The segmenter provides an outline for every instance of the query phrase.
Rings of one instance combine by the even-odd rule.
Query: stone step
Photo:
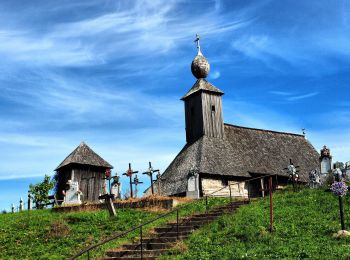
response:
[[[143,242],[146,243],[169,243],[176,242],[178,239],[175,235],[175,237],[168,237],[164,236],[162,237],[148,237],[143,239]],[[180,240],[186,238],[188,235],[184,236],[179,236],[179,241]]]
[[[109,260],[139,260],[141,259],[140,256],[124,256],[122,257],[105,257],[102,259]],[[158,258],[156,257],[151,257],[143,256],[142,260],[154,260]]]
[[[171,247],[175,244],[174,243],[164,242],[166,243],[160,242],[146,242],[144,240],[142,246],[144,250],[149,250],[166,249]],[[136,243],[134,244],[126,244],[122,246],[122,249],[125,250],[140,250],[141,246],[141,244],[140,243]]]
[[[160,237],[177,237],[179,234],[179,238],[185,239],[192,233],[192,229],[191,231],[185,231],[179,232],[179,233],[178,235],[176,231],[169,232],[157,233],[157,236]]]
[[[154,228],[155,232],[160,233],[173,232],[177,232],[177,231],[181,232],[186,231],[190,231],[196,229],[196,227],[192,225],[187,225],[185,226],[179,225],[178,229],[176,225],[174,226],[169,226]]]
[[[125,258],[126,257],[141,257],[141,250],[139,249],[137,250],[125,250],[111,251],[107,251],[107,256],[110,257],[122,257],[124,260]],[[143,250],[142,253],[143,257],[155,257],[168,251],[167,249],[158,249],[156,250]]]

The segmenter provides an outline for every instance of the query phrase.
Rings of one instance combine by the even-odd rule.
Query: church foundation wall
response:
[[[231,195],[234,197],[248,197],[248,188],[245,182],[243,181],[239,182],[235,181],[229,181],[225,183],[220,179],[202,178],[201,181],[202,190],[203,196],[209,195],[214,192],[222,188],[223,189],[213,194],[212,196],[219,196],[226,197],[230,196],[230,192],[229,185],[231,185]]]

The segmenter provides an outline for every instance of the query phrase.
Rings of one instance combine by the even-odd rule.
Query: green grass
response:
[[[350,259],[350,237],[334,238],[332,235],[341,229],[339,215],[338,198],[330,193],[323,190],[316,190],[306,189],[299,192],[281,191],[274,194],[274,226],[275,230],[271,235],[268,231],[269,223],[269,198],[258,200],[246,206],[242,207],[234,214],[223,216],[214,222],[192,234],[189,239],[180,245],[177,250],[173,250],[174,255],[161,257],[165,259]],[[350,197],[344,197],[344,201],[346,226],[350,229]]]
[[[66,259],[85,248],[98,242],[102,239],[108,238],[154,218],[165,212],[152,212],[134,209],[117,209],[117,216],[110,218],[107,211],[64,213],[56,213],[49,210],[43,210],[25,211],[18,213],[0,214],[0,259]],[[103,255],[107,249],[114,248],[126,242],[138,239],[139,231],[137,230],[120,239],[109,243],[93,251],[93,255]],[[179,213],[180,217],[191,214],[195,212],[203,212],[206,208],[202,200],[178,206],[182,208]],[[174,221],[176,218],[176,214],[171,214],[167,218],[159,220],[146,226],[143,231],[147,233],[152,227],[159,226],[170,220]],[[211,199],[208,206],[211,207],[228,202],[228,199]]]

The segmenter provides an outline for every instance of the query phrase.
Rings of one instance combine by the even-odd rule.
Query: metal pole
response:
[[[141,260],[143,259],[143,245],[142,230],[142,226],[140,226],[140,239],[141,253]]]
[[[87,251],[88,260],[90,260],[90,253],[89,252],[91,251]]]
[[[208,196],[206,196],[206,214],[208,214]]]
[[[272,176],[270,176],[269,179],[269,189],[270,205],[270,232],[274,231],[273,230],[273,205],[272,190]]]
[[[177,241],[179,238],[179,210],[177,209],[176,213],[177,211]]]
[[[154,191],[153,182],[153,174],[151,171],[150,175],[151,174],[150,176],[151,180],[151,187],[152,195],[154,195]]]
[[[232,197],[231,186],[229,183],[229,189],[230,199],[230,203],[232,203]]]
[[[342,198],[343,197],[339,196],[339,204],[340,212],[341,224],[342,230],[345,230],[344,218],[343,205]]]
[[[250,181],[248,181],[248,202],[250,203],[251,202],[250,197],[251,197],[250,194]]]

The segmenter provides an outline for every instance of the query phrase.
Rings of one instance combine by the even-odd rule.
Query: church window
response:
[[[214,112],[215,112],[215,105],[212,105],[211,107],[211,111]]]
[[[229,180],[225,179],[220,180],[222,181],[222,186],[228,186],[228,181]]]

